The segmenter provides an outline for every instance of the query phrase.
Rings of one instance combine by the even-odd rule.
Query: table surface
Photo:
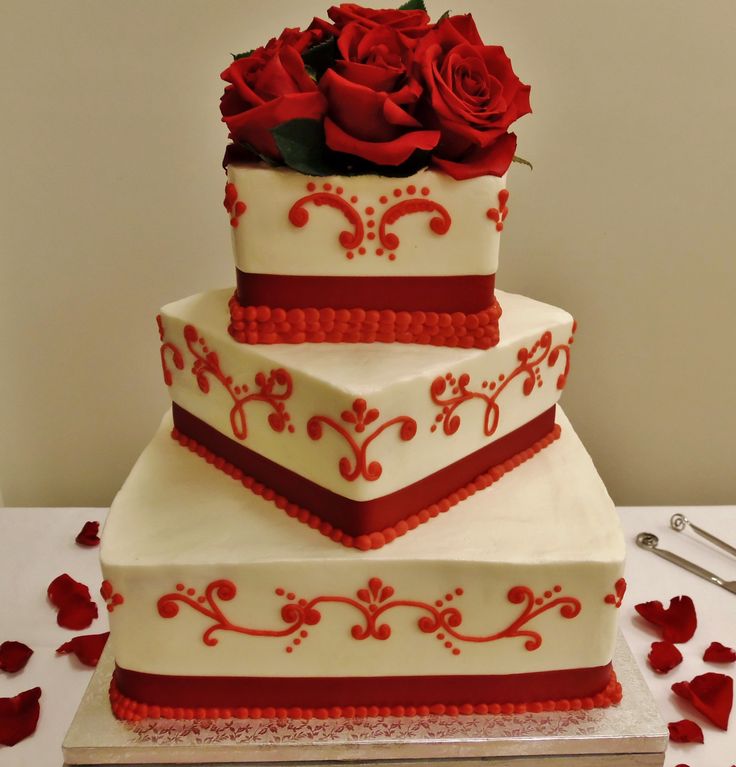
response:
[[[736,506],[716,507],[626,507],[619,510],[627,542],[627,595],[621,611],[621,628],[667,723],[689,717],[702,725],[706,744],[669,744],[664,767],[686,764],[692,767],[730,767],[736,763],[736,714],[732,715],[730,732],[721,732],[670,691],[670,684],[710,671],[736,674],[736,667],[703,663],[702,653],[712,640],[736,647],[736,596],[636,547],[634,540],[637,533],[645,530],[658,535],[661,547],[672,550],[729,580],[736,580],[736,560],[689,532],[677,533],[668,528],[672,513],[681,512],[697,525],[736,545]],[[55,649],[78,633],[97,633],[107,630],[107,613],[101,598],[97,597],[100,617],[84,632],[73,632],[57,626],[54,611],[46,599],[46,586],[62,571],[89,585],[94,597],[101,579],[96,548],[79,547],[73,539],[86,520],[104,521],[107,509],[70,509],[0,508],[0,641],[11,640],[23,641],[35,651],[26,668],[16,674],[0,673],[0,697],[12,696],[35,686],[42,687],[41,715],[35,735],[11,748],[0,747],[0,767],[61,767],[61,743],[92,673],[72,656],[55,656]],[[678,594],[689,594],[696,605],[699,626],[694,638],[680,648],[684,657],[682,664],[665,676],[656,675],[645,661],[652,641],[658,639],[657,633],[635,613],[634,604],[657,599],[665,603]]]

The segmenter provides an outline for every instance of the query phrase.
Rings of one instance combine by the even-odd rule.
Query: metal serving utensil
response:
[[[672,529],[678,532],[682,532],[688,527],[697,534],[725,551],[736,558],[736,548],[692,523],[686,516],[680,513],[675,513],[670,520],[670,525]]]
[[[659,541],[658,537],[652,533],[642,532],[636,537],[636,542],[639,547],[650,551],[660,557],[683,568],[688,571],[714,584],[719,586],[736,595],[736,581],[727,581],[715,574],[702,567],[683,558],[676,554],[658,547]]]

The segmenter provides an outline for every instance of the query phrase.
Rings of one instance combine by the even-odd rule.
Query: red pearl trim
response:
[[[211,719],[224,718],[253,719],[270,718],[306,720],[315,719],[358,719],[381,716],[413,717],[473,715],[504,715],[558,711],[590,710],[594,708],[607,708],[620,702],[622,698],[622,689],[612,668],[609,681],[605,689],[596,695],[579,698],[536,701],[525,703],[451,704],[437,704],[412,706],[340,706],[317,708],[238,707],[224,708],[215,707],[203,708],[189,708],[151,705],[131,699],[119,692],[113,676],[110,687],[110,697],[113,713],[119,720],[138,721],[145,718],[186,719]]]
[[[380,548],[442,513],[447,511],[462,500],[489,486],[559,438],[561,431],[559,424],[555,424],[553,430],[544,437],[500,464],[493,466],[469,483],[433,504],[381,531],[356,536],[352,536],[335,527],[307,509],[293,503],[215,454],[193,439],[173,428],[171,436],[182,445],[234,479],[255,494],[274,503],[276,507],[282,509],[291,517],[295,518],[333,540],[347,547],[359,549],[363,551]]]
[[[340,343],[412,343],[440,346],[487,349],[497,345],[499,338],[498,322],[502,309],[496,300],[489,308],[476,313],[455,312],[451,313],[381,310],[317,308],[274,308],[267,306],[242,306],[234,295],[229,302],[231,321],[228,328],[230,335],[240,343],[259,344],[319,342]]]

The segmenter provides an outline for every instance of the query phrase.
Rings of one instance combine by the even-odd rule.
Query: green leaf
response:
[[[272,133],[286,165],[297,171],[308,175],[319,176],[331,175],[334,171],[327,158],[327,151],[323,125],[321,121],[299,118],[281,124],[272,129]]]
[[[512,162],[514,162],[528,166],[531,170],[533,170],[533,166],[531,162],[517,155],[515,155],[512,160]]]
[[[310,75],[314,72],[314,77],[317,81],[327,69],[332,67],[338,55],[338,51],[336,38],[333,36],[307,49],[302,55],[302,59]]]
[[[237,60],[251,56],[254,52],[255,49],[252,49],[249,51],[237,54],[231,54],[233,58],[234,61]]]
[[[451,15],[451,11],[448,9],[441,15],[437,21],[437,23],[439,23],[447,18]]]
[[[400,6],[399,5],[399,10],[420,10],[426,12],[426,8],[424,0],[408,0]]]

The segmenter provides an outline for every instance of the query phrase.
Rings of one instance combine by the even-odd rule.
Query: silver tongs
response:
[[[670,525],[672,529],[678,532],[682,532],[688,527],[694,532],[705,539],[724,550],[736,558],[736,549],[732,546],[708,532],[692,523],[686,516],[680,513],[675,513],[670,520]]]
[[[636,542],[639,547],[648,550],[666,560],[681,567],[686,570],[725,589],[730,592],[736,594],[736,581],[728,581],[700,566],[687,560],[672,552],[659,548],[659,539],[655,534],[643,532],[637,536]],[[684,531],[686,527],[690,527],[694,532],[732,555],[736,557],[736,549],[727,543],[690,522],[684,515],[678,513],[672,516],[670,523],[672,529],[678,532]]]

